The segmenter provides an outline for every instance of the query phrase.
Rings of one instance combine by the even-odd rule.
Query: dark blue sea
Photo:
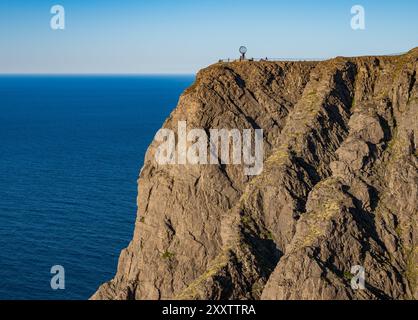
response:
[[[166,118],[176,105],[181,92],[193,82],[193,76],[91,76],[1,76],[0,81],[0,299],[88,299],[100,284],[114,276],[120,251],[127,246],[132,236],[136,212],[137,179],[147,147]],[[65,290],[51,290],[51,267],[55,265],[62,265],[65,269]]]

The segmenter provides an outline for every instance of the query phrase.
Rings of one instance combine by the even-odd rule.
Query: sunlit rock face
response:
[[[129,246],[122,251],[117,272],[113,280],[102,285],[92,299],[417,299],[418,269],[417,232],[418,184],[418,86],[416,82],[418,48],[403,55],[335,59],[319,62],[297,62],[241,61],[215,64],[198,72],[195,84],[183,93],[177,106],[162,127],[176,131],[179,121],[186,121],[189,128],[263,129],[264,163],[261,175],[244,176],[242,165],[160,165],[154,159],[158,144],[154,141],[149,147],[139,180],[137,221],[133,238]],[[363,290],[353,288],[352,266],[364,267],[365,286]]]

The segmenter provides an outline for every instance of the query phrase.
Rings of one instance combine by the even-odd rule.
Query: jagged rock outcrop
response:
[[[189,128],[264,129],[264,161],[263,173],[254,177],[244,176],[242,165],[158,165],[155,159],[157,145],[154,141],[149,148],[139,180],[138,211],[134,236],[128,247],[122,251],[116,277],[99,288],[92,299],[418,299],[418,232],[417,228],[418,206],[418,86],[416,82],[418,48],[403,55],[349,58],[340,57],[322,62],[260,62],[246,61],[216,64],[198,72],[195,84],[183,93],[176,108],[164,124],[164,128],[177,130],[178,121],[186,121]],[[350,284],[351,266],[363,265],[366,275],[366,290],[353,290]]]

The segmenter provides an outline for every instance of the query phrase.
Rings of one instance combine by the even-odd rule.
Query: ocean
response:
[[[194,82],[192,76],[0,76],[0,299],[88,299],[101,283],[109,280],[114,276],[120,251],[127,246],[132,237],[136,212],[137,180],[147,147],[166,118],[174,108],[182,91]],[[51,285],[51,267],[57,265],[65,268],[65,290],[52,290]]]

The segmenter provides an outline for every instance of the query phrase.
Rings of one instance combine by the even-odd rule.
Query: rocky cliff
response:
[[[156,142],[151,143],[139,178],[138,209],[134,236],[128,247],[122,251],[115,279],[102,285],[92,299],[418,299],[418,228],[417,224],[418,190],[418,86],[416,82],[418,48],[403,55],[347,58],[339,57],[323,62],[291,62],[247,61],[216,64],[200,71],[193,86],[183,93],[176,108],[164,124],[164,128],[176,130],[178,121],[187,121],[188,126],[208,130],[212,128],[241,129],[260,128],[264,130],[264,167],[260,176],[244,176],[241,165],[158,165],[155,160]],[[351,268],[357,264],[365,268],[365,290],[354,290],[351,285]]]

